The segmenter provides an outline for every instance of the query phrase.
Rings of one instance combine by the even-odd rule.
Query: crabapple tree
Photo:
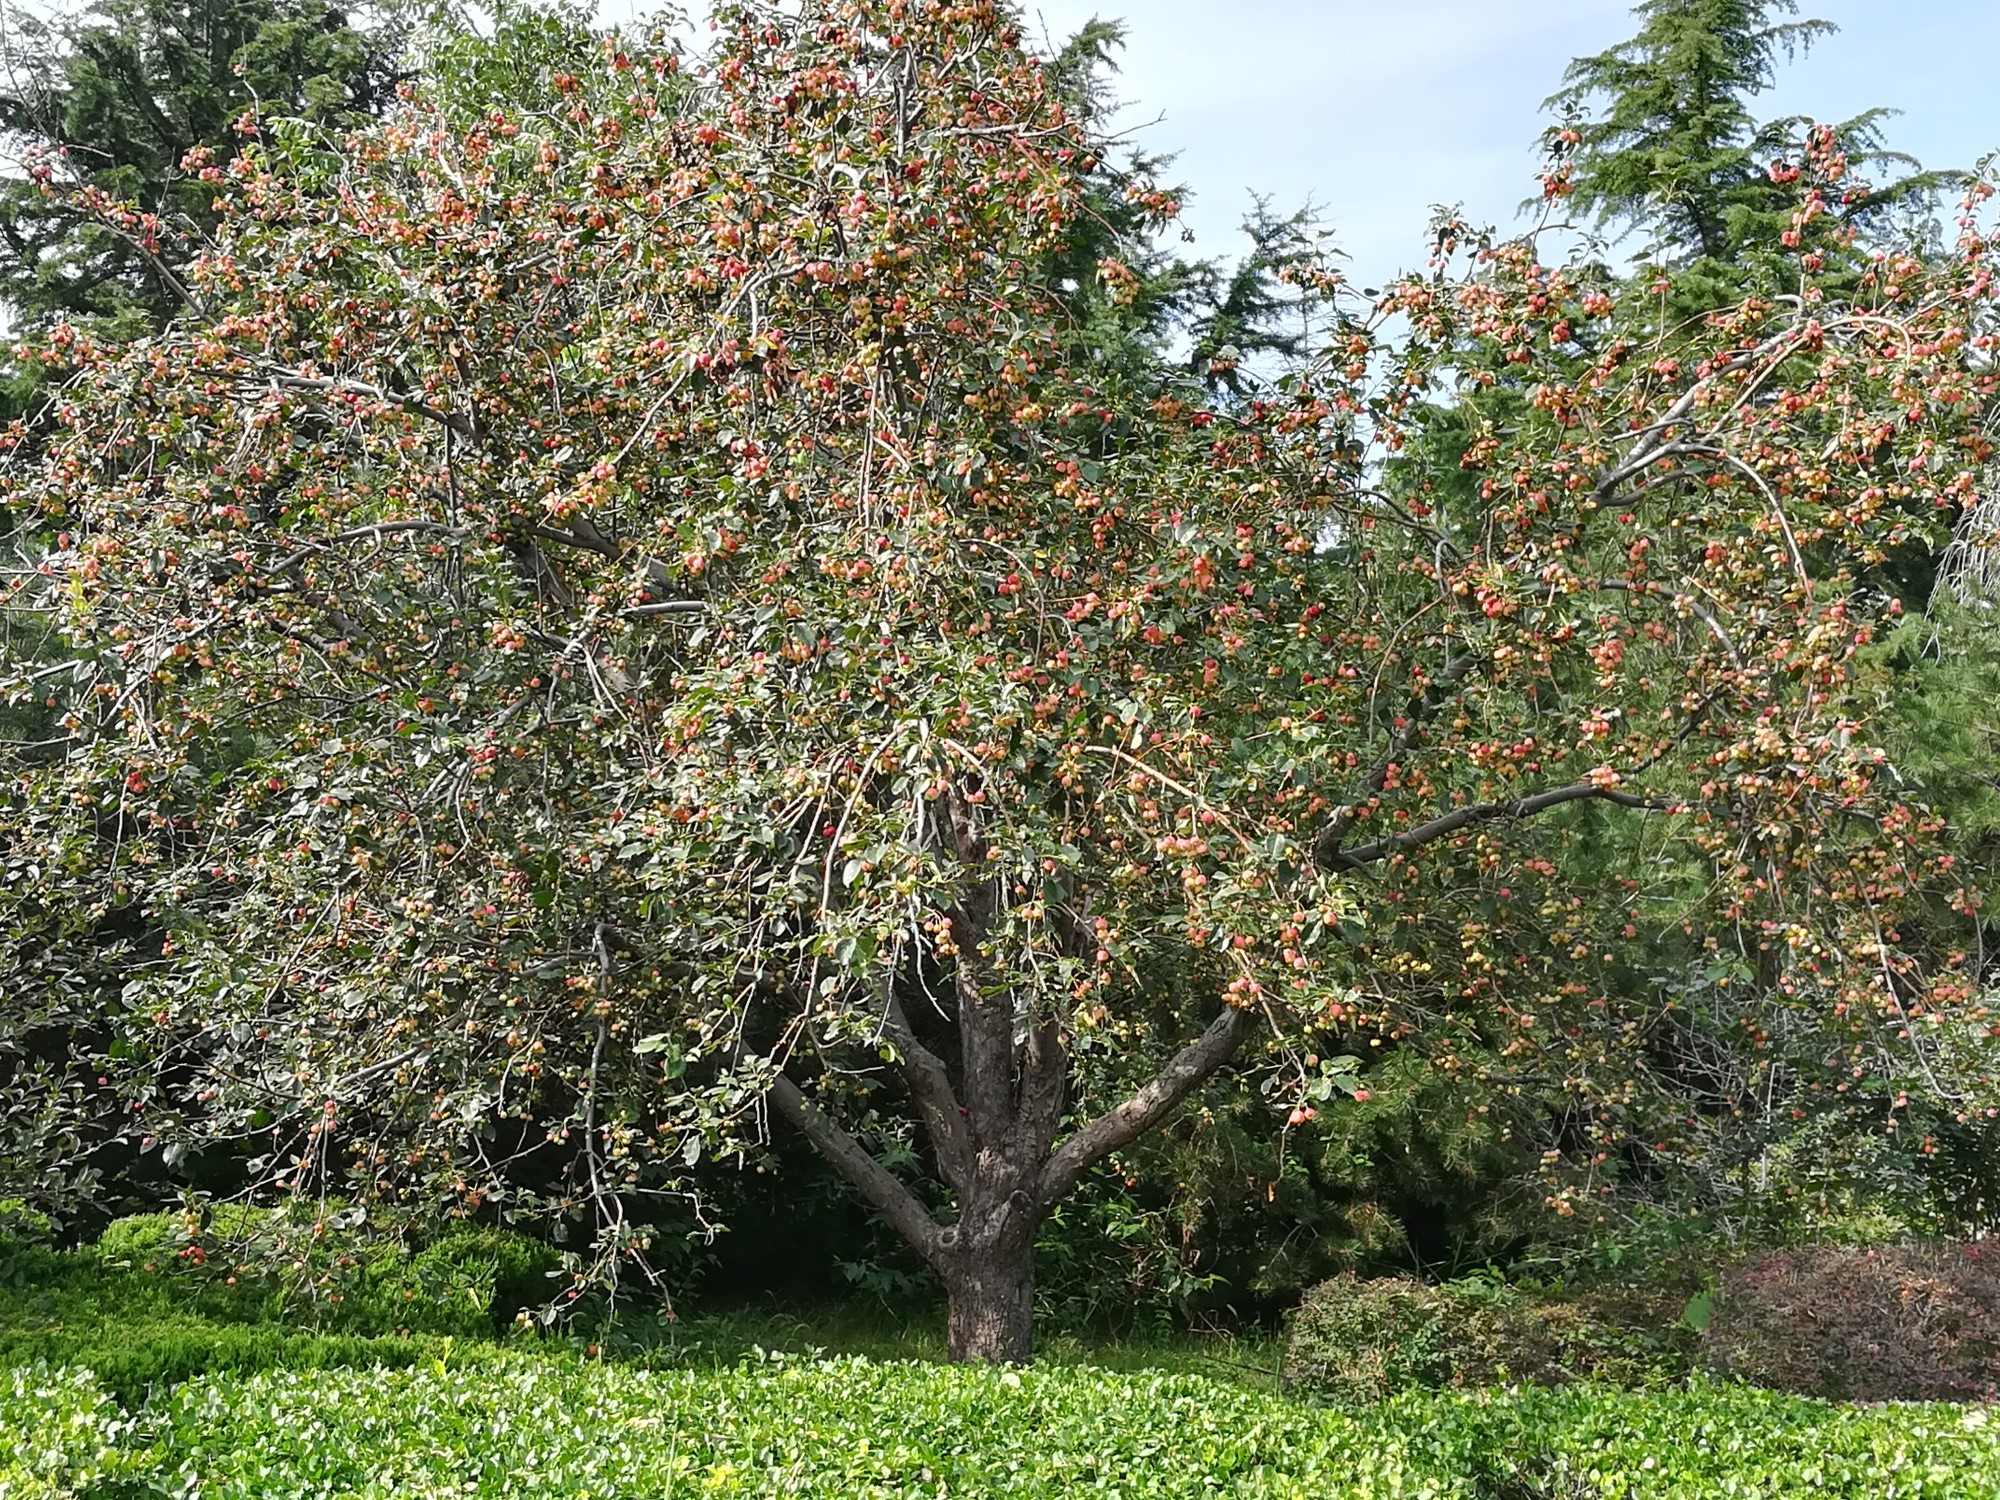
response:
[[[607,1263],[644,1254],[652,1195],[781,1120],[808,1139],[941,1278],[955,1358],[1021,1360],[1030,1351],[1035,1226],[1101,1161],[1158,1126],[1206,1079],[1252,1058],[1301,1124],[1355,1089],[1370,1049],[1481,1043],[1575,1100],[1575,1199],[1647,1091],[1645,1036],[1584,963],[1626,922],[1631,893],[1567,883],[1558,856],[1593,816],[1635,818],[1711,863],[1723,898],[1759,912],[1787,1002],[1856,1070],[1967,1024],[1960,992],[1900,959],[1893,916],[1903,892],[1930,879],[1921,818],[1888,795],[1856,708],[1851,664],[1885,609],[1850,580],[1920,510],[1962,490],[1994,390],[1983,361],[1991,284],[1976,224],[1946,267],[1883,261],[1854,305],[1829,305],[1801,264],[1798,292],[1660,328],[1649,296],[1541,265],[1527,240],[1353,303],[1326,267],[1287,267],[1314,334],[1273,382],[1094,378],[1058,274],[1097,151],[992,0],[814,0],[728,7],[710,54],[615,34],[584,55],[501,36],[518,88],[472,105],[445,86],[341,140],[286,126],[212,178],[223,224],[167,334],[114,346],[60,325],[42,344],[62,423],[0,479],[19,554],[10,618],[59,642],[9,657],[7,691],[57,726],[48,743],[13,749],[1,814],[9,997],[111,989],[126,1087],[152,1141],[245,1152],[271,1188],[409,1205],[583,1214]],[[1518,416],[1475,434],[1456,501],[1381,476],[1458,377],[1518,387]],[[1829,144],[1800,184],[1801,215],[1843,166]],[[1451,970],[1411,957],[1440,926],[1456,930]],[[1114,297],[1133,272],[1108,254],[1095,272]]]

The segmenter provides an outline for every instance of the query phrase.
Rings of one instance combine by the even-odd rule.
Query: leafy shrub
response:
[[[121,1218],[106,1225],[94,1247],[98,1259],[110,1266],[138,1267],[174,1256],[187,1244],[189,1231],[187,1216],[162,1212]]]
[[[35,1366],[0,1372],[0,1495],[13,1500],[68,1500],[98,1485],[138,1470],[143,1459],[126,1446],[133,1424],[87,1371]]]
[[[30,1209],[18,1199],[0,1199],[0,1285],[20,1286],[32,1284],[49,1275],[57,1260],[57,1253],[53,1250],[54,1226],[47,1216]]]
[[[308,1218],[280,1209],[224,1203],[203,1218],[191,1212],[151,1214],[120,1219],[107,1226],[92,1252],[97,1265],[110,1272],[132,1271],[175,1280],[212,1315],[248,1319],[280,1318],[308,1322],[328,1331],[367,1335],[426,1334],[478,1339],[512,1322],[518,1312],[551,1302],[561,1258],[553,1249],[515,1231],[484,1226],[455,1225],[415,1253],[396,1235],[373,1232],[357,1209]]]
[[[34,1210],[19,1198],[0,1199],[0,1247],[15,1246],[50,1248],[54,1242],[54,1224],[47,1214]]]
[[[2000,1423],[1989,1410],[1930,1405],[1853,1409],[1731,1385],[1629,1394],[1601,1388],[1403,1395],[1359,1412],[1330,1411],[1186,1375],[1123,1376],[1089,1369],[994,1370],[866,1361],[755,1361],[718,1371],[652,1371],[491,1351],[470,1363],[442,1355],[407,1369],[287,1371],[192,1380],[154,1404],[140,1433],[123,1424],[85,1377],[38,1372],[0,1387],[1,1494],[65,1499],[99,1477],[125,1477],[149,1494],[199,1494],[207,1500],[380,1500],[408,1496],[567,1500],[678,1495],[841,1497],[972,1495],[1044,1500],[1094,1494],[1161,1500],[1227,1495],[1252,1500],[1556,1500],[2000,1500]],[[56,1473],[56,1486],[6,1488],[7,1478]]]
[[[0,1367],[13,1366],[13,1373],[54,1363],[88,1369],[102,1386],[121,1401],[135,1406],[157,1391],[203,1375],[245,1375],[278,1369],[317,1370],[345,1367],[406,1367],[456,1347],[451,1339],[375,1337],[323,1333],[271,1324],[221,1323],[190,1317],[105,1322],[78,1328],[7,1329],[0,1332]]]
[[[1363,1279],[1349,1273],[1319,1284],[1308,1293],[1290,1322],[1282,1377],[1286,1387],[1350,1405],[1374,1402],[1405,1388],[1450,1384],[1453,1363],[1445,1329],[1451,1313],[1447,1296],[1437,1287],[1406,1277]]]
[[[1712,1371],[1776,1390],[1841,1399],[1884,1400],[1986,1400],[2000,1393],[2000,1244],[1983,1242],[1948,1246],[1875,1247],[1822,1246],[1770,1252],[1751,1257],[1725,1278],[1718,1306],[1703,1339],[1702,1357]]]
[[[558,1293],[561,1257],[554,1249],[517,1232],[499,1228],[466,1226],[452,1229],[413,1257],[399,1281],[402,1288],[429,1302],[466,1303],[487,1325],[502,1327],[514,1321],[517,1315],[551,1303]]]
[[[499,1229],[455,1227],[412,1256],[396,1239],[365,1242],[348,1230],[324,1234],[315,1246],[276,1235],[286,1227],[267,1211],[217,1211],[206,1226],[194,1215],[156,1214],[116,1221],[93,1247],[79,1251],[20,1249],[0,1257],[0,1368],[45,1364],[89,1366],[116,1395],[128,1401],[202,1374],[380,1365],[403,1367],[452,1347],[452,1340],[490,1341],[521,1307],[542,1304],[554,1295],[548,1273],[560,1263],[553,1251],[523,1236]],[[23,1275],[3,1274],[23,1257],[34,1258]]]
[[[1283,1379],[1288,1389],[1342,1404],[1369,1403],[1409,1388],[1477,1387],[1513,1383],[1560,1385],[1586,1380],[1643,1386],[1682,1377],[1689,1371],[1693,1332],[1680,1324],[1680,1299],[1625,1286],[1544,1294],[1480,1278],[1430,1285],[1405,1276],[1363,1280],[1348,1274],[1325,1282],[1310,1292],[1292,1319],[1287,1338]]]

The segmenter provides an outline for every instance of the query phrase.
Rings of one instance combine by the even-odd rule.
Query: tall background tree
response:
[[[1808,120],[1802,117],[1758,118],[1753,102],[1775,83],[1778,65],[1838,28],[1823,20],[1797,18],[1797,0],[1648,0],[1634,9],[1641,28],[1623,44],[1571,63],[1562,89],[1545,103],[1563,118],[1550,132],[1550,143],[1571,147],[1570,202],[1600,227],[1643,235],[1642,258],[1683,270],[1704,263],[1710,277],[1748,270],[1786,232],[1795,197],[1784,174],[1796,168]],[[1897,179],[1858,192],[1852,182],[1830,197],[1820,235],[1830,226],[1881,230],[1900,212],[1926,207],[1949,179],[1886,147],[1882,126],[1891,111],[1877,108],[1834,126],[1856,168],[1902,171]]]
[[[404,27],[392,18],[314,0],[99,0],[84,10],[58,9],[48,18],[10,6],[0,38],[7,64],[0,88],[0,134],[13,161],[0,187],[0,300],[12,333],[39,331],[62,319],[119,338],[157,330],[181,307],[177,278],[213,222],[213,188],[183,164],[198,149],[224,165],[254,136],[259,118],[297,117],[337,131],[375,116],[392,100]]]

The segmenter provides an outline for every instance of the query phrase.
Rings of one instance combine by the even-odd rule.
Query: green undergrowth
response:
[[[507,1240],[464,1238],[386,1253],[312,1299],[266,1268],[189,1267],[173,1228],[143,1220],[80,1252],[16,1243],[0,1264],[0,1500],[444,1500],[681,1500],[702,1496],[946,1497],[1116,1495],[1131,1500],[1229,1496],[1356,1500],[2000,1500],[2000,1412],[1980,1405],[1846,1406],[1699,1380],[1635,1392],[1600,1385],[1402,1392],[1376,1402],[1323,1407],[1276,1391],[1277,1343],[1245,1337],[1114,1342],[1049,1332],[1028,1371],[943,1366],[940,1309],[758,1309],[669,1320],[629,1306],[618,1320],[530,1334],[506,1316],[526,1264]]]
[[[238,1231],[270,1231],[268,1220],[251,1217],[193,1229],[173,1214],[117,1221],[94,1245],[63,1251],[0,1235],[0,1371],[34,1365],[88,1368],[102,1388],[127,1405],[202,1374],[243,1376],[278,1369],[406,1368],[500,1346],[596,1355],[647,1369],[724,1369],[769,1352],[801,1357],[856,1354],[880,1361],[943,1361],[943,1307],[916,1303],[899,1314],[874,1303],[708,1310],[674,1319],[643,1298],[590,1306],[547,1327],[532,1313],[561,1283],[547,1275],[552,1259],[530,1242],[492,1230],[456,1230],[419,1249],[327,1235],[303,1252],[308,1260],[354,1262],[315,1284],[298,1273],[290,1246],[281,1258]],[[1266,1337],[1225,1335],[1118,1339],[1045,1329],[1037,1355],[1046,1365],[1201,1374],[1267,1389],[1276,1387],[1276,1345]]]
[[[946,1314],[941,1306],[918,1306],[903,1314],[860,1303],[796,1308],[752,1307],[724,1311],[700,1310],[670,1324],[635,1316],[601,1342],[605,1353],[655,1367],[726,1368],[769,1353],[803,1358],[858,1356],[878,1361],[944,1362]],[[1185,1331],[1138,1338],[1044,1326],[1037,1329],[1035,1363],[1060,1368],[1080,1366],[1127,1373],[1179,1373],[1205,1376],[1264,1391],[1278,1388],[1280,1342],[1254,1329],[1209,1333]]]
[[[1330,1500],[1733,1500],[1811,1495],[1827,1500],[1994,1500],[2000,1497],[2000,1427],[1989,1408],[1940,1405],[1845,1407],[1728,1386],[1642,1393],[1584,1389],[1405,1395],[1369,1408],[1335,1411],[1195,1375],[1046,1366],[1016,1372],[849,1358],[816,1362],[774,1356],[725,1368],[656,1370],[565,1355],[486,1349],[465,1362],[442,1358],[403,1369],[284,1370],[189,1379],[130,1415],[80,1371],[16,1370],[0,1383],[0,1496],[61,1500],[127,1500],[140,1496],[241,1500],[387,1500],[391,1497],[531,1497],[535,1500],[648,1500],[698,1496],[927,1497],[1114,1495],[1139,1500],[1222,1495]]]
[[[89,1368],[102,1388],[127,1404],[196,1375],[373,1366],[402,1367],[448,1355],[456,1348],[524,1337],[514,1319],[528,1303],[552,1297],[551,1256],[523,1238],[481,1228],[450,1231],[427,1245],[368,1244],[335,1234],[301,1247],[236,1231],[270,1229],[268,1219],[186,1226],[177,1214],[119,1220],[93,1245],[71,1251],[0,1236],[0,1371],[37,1365]]]

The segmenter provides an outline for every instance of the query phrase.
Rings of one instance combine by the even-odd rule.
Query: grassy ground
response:
[[[1847,1408],[1731,1387],[1638,1394],[1581,1390],[1409,1395],[1353,1412],[1322,1409],[1195,1375],[1086,1368],[974,1369],[904,1361],[753,1359],[732,1367],[663,1369],[491,1346],[446,1354],[411,1367],[214,1374],[176,1384],[135,1411],[119,1405],[82,1370],[18,1369],[0,1378],[0,1495],[10,1500],[133,1500],[137,1495],[232,1500],[677,1500],[691,1496],[972,1497],[1318,1500],[2000,1500],[2000,1429],[1987,1409],[1938,1406]]]
[[[1053,1331],[1030,1371],[941,1366],[942,1313],[930,1307],[743,1310],[666,1321],[633,1316],[611,1331],[550,1337],[506,1329],[500,1305],[427,1306],[411,1293],[417,1262],[389,1264],[352,1302],[302,1304],[255,1285],[207,1284],[102,1254],[16,1255],[0,1279],[0,1500],[687,1500],[697,1496],[948,1497],[1399,1500],[2000,1500],[2000,1412],[1979,1406],[1844,1407],[1739,1388],[1411,1393],[1355,1411],[1315,1408],[1275,1390],[1276,1346],[1258,1338],[1101,1339]],[[450,1261],[452,1277],[483,1263],[469,1252]]]
[[[639,1320],[607,1350],[700,1368],[722,1369],[773,1351],[799,1357],[858,1356],[877,1361],[944,1362],[944,1311],[927,1305],[895,1310],[872,1302],[803,1308],[756,1307],[724,1311],[699,1311],[666,1326]],[[1037,1334],[1036,1364],[1056,1368],[1084,1367],[1126,1373],[1167,1373],[1197,1375],[1265,1391],[1277,1390],[1280,1344],[1262,1331],[1166,1332],[1150,1337],[1115,1336],[1093,1331],[1043,1327]]]

